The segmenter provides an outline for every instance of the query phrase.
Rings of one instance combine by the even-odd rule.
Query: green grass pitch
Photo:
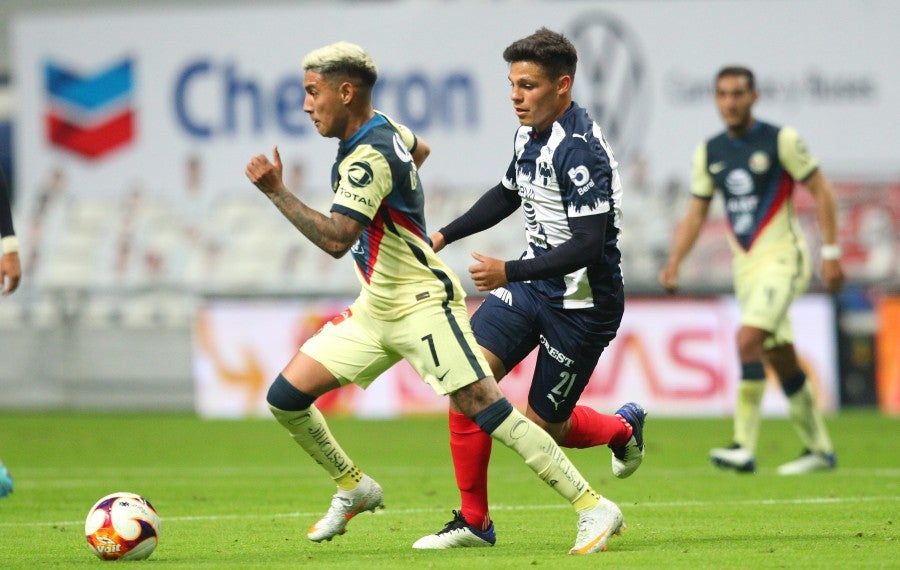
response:
[[[332,417],[331,429],[360,467],[383,484],[387,508],[378,514],[362,514],[349,524],[347,533],[321,545],[308,541],[304,531],[327,509],[334,485],[273,420],[205,421],[186,415],[95,415],[52,412],[0,414],[0,455],[15,478],[15,493],[0,501],[0,568],[80,568],[106,564],[90,553],[83,535],[83,517],[96,499],[112,491],[131,491],[147,496],[162,516],[161,542],[148,561],[132,563],[154,568],[511,568],[625,567],[646,568],[897,568],[900,564],[898,533],[900,506],[900,421],[870,412],[844,412],[828,420],[840,459],[837,472],[779,478],[774,467],[799,453],[799,443],[787,420],[764,420],[756,475],[740,475],[715,469],[707,461],[708,448],[728,442],[730,419],[686,420],[653,418],[652,409],[646,427],[646,459],[630,479],[618,480],[610,474],[608,449],[574,450],[569,454],[596,489],[621,505],[628,529],[612,539],[607,552],[585,557],[566,555],[575,538],[576,517],[570,506],[536,478],[511,451],[495,443],[490,475],[492,511],[499,540],[494,548],[414,552],[409,546],[420,536],[440,529],[458,505],[443,416],[372,422]]]

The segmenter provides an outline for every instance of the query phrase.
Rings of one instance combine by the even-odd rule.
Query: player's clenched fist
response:
[[[283,167],[277,145],[273,146],[273,157],[271,163],[265,155],[261,154],[254,157],[250,160],[245,170],[245,173],[249,180],[259,189],[267,195],[273,194],[284,190],[282,175]]]

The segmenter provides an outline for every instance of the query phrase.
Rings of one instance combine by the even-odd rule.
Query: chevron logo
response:
[[[132,59],[126,59],[91,75],[80,75],[53,62],[47,62],[44,69],[45,89],[48,96],[48,106],[45,116],[45,121],[47,136],[51,144],[88,159],[97,159],[126,145],[133,140],[135,133],[135,113],[133,103],[134,82],[133,77],[134,65]]]

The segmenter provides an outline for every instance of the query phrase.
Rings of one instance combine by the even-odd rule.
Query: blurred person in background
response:
[[[18,252],[18,242],[14,231],[11,208],[9,187],[7,183],[5,173],[0,168],[0,244],[2,244],[2,257],[0,257],[0,285],[3,295],[8,295],[17,289],[21,278],[21,269]],[[4,497],[13,492],[13,481],[6,466],[0,460],[0,497]]]
[[[338,489],[325,516],[307,530],[308,539],[319,542],[344,533],[348,521],[357,514],[383,507],[383,489],[357,466],[340,447],[314,403],[318,397],[347,383],[366,387],[401,359],[405,359],[438,394],[447,395],[477,426],[518,453],[526,464],[544,481],[571,503],[578,516],[578,533],[571,554],[585,554],[604,550],[609,537],[620,532],[624,522],[618,506],[596,493],[546,432],[522,415],[503,397],[471,332],[463,289],[457,277],[433,250],[424,224],[424,196],[417,170],[430,149],[410,131],[372,108],[372,91],[378,75],[374,62],[362,48],[345,41],[313,50],[303,58],[305,97],[303,106],[321,136],[339,138],[338,153],[332,172],[333,199],[329,216],[312,209],[284,186],[282,161],[276,146],[271,161],[263,154],[250,159],[245,174],[308,240],[336,259],[351,251],[362,290],[352,305],[305,342],[268,389],[267,400],[273,414],[299,445],[333,477]]]
[[[798,181],[804,185],[815,200],[819,229],[822,235],[821,276],[827,292],[838,292],[844,279],[837,239],[836,203],[832,187],[796,130],[763,122],[753,117],[752,108],[758,98],[753,71],[745,67],[731,66],[720,69],[715,80],[715,100],[726,130],[698,146],[694,154],[690,204],[676,230],[671,252],[658,280],[669,293],[677,291],[679,267],[695,243],[706,220],[714,193],[722,193],[730,229],[729,238],[733,255],[733,275],[735,294],[741,310],[741,323],[736,339],[741,369],[731,447],[711,449],[710,460],[719,467],[747,473],[755,472],[762,399],[765,391],[766,365],[772,369],[787,397],[791,420],[805,448],[799,458],[779,466],[778,472],[786,476],[836,468],[834,449],[805,372],[801,369],[794,347],[789,307],[808,287],[811,271],[810,256],[793,207],[792,194]]]
[[[4,172],[0,168],[0,245],[2,245],[2,257],[0,257],[0,289],[3,295],[8,295],[15,291],[19,285],[21,278],[21,266],[18,252],[19,246],[13,224],[9,186]]]
[[[476,262],[468,269],[478,290],[491,292],[471,317],[474,335],[498,382],[537,347],[537,359],[525,416],[546,430],[561,447],[577,448],[609,445],[613,472],[619,478],[629,477],[644,459],[643,428],[646,412],[636,403],[625,404],[614,414],[603,414],[590,407],[577,404],[605,348],[616,335],[624,310],[624,292],[618,243],[621,214],[622,191],[616,161],[596,122],[572,100],[572,88],[577,62],[577,48],[562,34],[543,28],[505,48],[503,56],[509,67],[511,102],[521,125],[514,136],[514,153],[502,181],[485,193],[470,209],[431,236],[435,252],[450,243],[492,227],[520,209],[523,213],[527,245],[520,259],[507,261],[473,253]],[[462,506],[442,530],[419,539],[412,547],[426,549],[493,546],[496,532],[488,510],[487,472],[493,441],[451,401],[449,414],[450,446]]]

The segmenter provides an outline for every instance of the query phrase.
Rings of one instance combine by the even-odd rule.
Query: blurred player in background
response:
[[[793,301],[806,290],[811,275],[809,253],[793,208],[792,195],[797,180],[803,183],[815,200],[820,231],[822,235],[821,266],[823,284],[831,294],[839,290],[844,280],[837,240],[835,196],[833,190],[797,132],[789,127],[779,127],[755,119],[751,110],[758,97],[753,72],[745,67],[724,67],[715,78],[715,100],[727,130],[700,145],[693,156],[692,200],[676,231],[672,250],[658,280],[669,292],[677,291],[679,266],[697,240],[716,190],[723,196],[731,233],[735,294],[741,309],[741,325],[736,337],[742,371],[735,413],[733,444],[728,448],[712,448],[710,455],[713,464],[740,472],[755,472],[755,455],[759,430],[761,403],[765,389],[765,365],[769,366],[779,380],[789,402],[790,417],[805,449],[799,458],[779,467],[778,473],[786,475],[833,469],[836,465],[833,447],[805,374],[795,353],[789,309]]]
[[[18,252],[19,248],[13,225],[9,187],[4,172],[0,168],[0,244],[2,251],[0,258],[0,289],[3,295],[8,295],[15,291],[19,285],[21,277],[21,267]]]
[[[21,278],[21,269],[18,252],[18,243],[14,230],[11,209],[9,189],[4,172],[0,168],[0,246],[2,246],[2,256],[0,256],[0,289],[4,295],[8,295],[17,289]],[[13,492],[13,481],[5,465],[0,460],[0,497],[4,497]]]
[[[624,291],[617,242],[620,230],[622,189],[613,155],[599,128],[586,111],[571,100],[577,57],[576,48],[562,35],[544,28],[508,46],[502,55],[509,65],[512,104],[521,124],[514,137],[514,155],[501,182],[486,192],[468,211],[431,236],[436,252],[447,244],[492,227],[522,207],[527,245],[519,260],[505,261],[473,253],[476,263],[468,269],[479,291],[491,291],[472,317],[472,329],[497,381],[538,347],[537,361],[525,415],[546,430],[560,446],[580,448],[608,445],[612,448],[612,469],[618,477],[628,477],[642,462],[644,410],[632,402],[621,407],[615,415],[604,415],[591,408],[576,405],[605,347],[615,336],[624,311]],[[414,548],[437,549],[494,545],[495,531],[488,510],[487,472],[492,440],[451,401],[449,416],[451,450],[462,506],[443,530],[416,541]]]
[[[404,357],[437,393],[446,395],[483,430],[513,449],[545,481],[570,502],[579,514],[577,539],[570,553],[584,554],[605,549],[608,538],[623,527],[623,514],[613,502],[598,496],[546,432],[517,412],[501,393],[473,337],[460,281],[433,251],[424,226],[424,196],[417,170],[429,150],[412,132],[372,109],[372,90],[378,74],[373,60],[358,46],[343,41],[312,51],[304,59],[306,97],[303,105],[321,136],[339,138],[337,159],[332,171],[333,201],[329,217],[308,207],[284,186],[282,162],[276,146],[271,162],[263,154],[250,159],[245,174],[307,239],[336,259],[351,251],[363,291],[352,306],[305,342],[269,388],[267,400],[274,415],[304,450],[331,475],[339,488],[326,515],[308,530],[308,538],[318,542],[342,534],[353,515],[383,506],[383,489],[369,476],[364,474],[340,447],[314,403],[318,396],[352,382],[363,388]]]
[[[11,476],[2,461],[0,461],[0,498],[5,497],[13,492],[13,481]]]

